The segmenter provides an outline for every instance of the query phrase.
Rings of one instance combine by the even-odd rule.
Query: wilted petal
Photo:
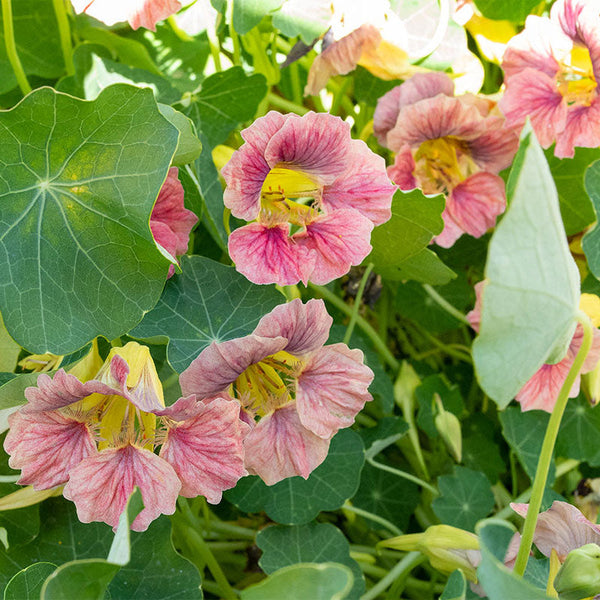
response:
[[[327,312],[323,300],[313,298],[304,304],[300,299],[296,299],[291,302],[279,305],[261,319],[252,334],[258,336],[271,338],[282,337],[287,339],[285,351],[295,355],[301,355],[319,349],[324,345],[328,338],[333,319]]]
[[[10,456],[9,467],[22,470],[19,485],[33,485],[35,490],[47,489],[66,483],[72,469],[84,459],[96,453],[96,446],[87,424],[65,416],[56,411],[33,413],[20,411],[9,416],[10,428],[4,443],[4,448]]]
[[[265,159],[271,168],[278,166],[300,171],[321,184],[330,184],[345,171],[351,148],[350,125],[338,117],[325,113],[310,112],[302,116],[290,114],[284,124],[270,139],[265,149]]]
[[[244,468],[243,436],[249,431],[249,427],[239,419],[240,408],[237,402],[220,398],[215,399],[207,403],[196,402],[192,397],[195,406],[194,415],[172,425],[169,429],[159,457],[164,458],[174,468],[182,483],[180,494],[187,497],[205,496],[210,503],[217,504],[221,499],[223,491],[234,487],[239,479],[247,474]],[[191,399],[181,399],[162,414],[171,413],[177,416],[178,404]]]
[[[454,90],[454,84],[447,74],[439,72],[416,74],[402,84],[394,88],[385,94],[378,100],[373,119],[374,134],[382,145],[387,147],[387,134],[396,124],[399,113],[402,108],[423,99],[433,97],[439,94],[453,96]]]
[[[371,251],[370,235],[374,225],[371,221],[353,209],[341,209],[324,216],[320,216],[306,226],[306,231],[295,234],[293,239],[299,247],[305,248],[311,252],[315,261],[313,270],[309,279],[320,286],[344,275],[349,271],[351,266],[360,264]]]
[[[373,373],[370,368],[363,364],[363,353],[357,349],[350,350],[345,344],[339,343],[324,347],[313,354],[310,358],[298,379],[296,398],[296,404],[300,420],[305,427],[324,439],[328,439],[340,429],[351,425],[356,415],[372,397],[368,392],[368,387],[373,379]]]
[[[543,147],[549,147],[555,139],[557,133],[564,129],[566,121],[567,107],[563,97],[558,91],[553,78],[542,72],[531,69],[527,69],[511,77],[507,84],[506,90],[498,105],[506,117],[507,126],[521,126],[529,115],[537,138]]]
[[[190,365],[180,376],[180,384],[184,396],[195,395],[202,399],[215,396],[224,391],[251,365],[259,362],[268,356],[272,355],[284,349],[287,344],[287,340],[281,337],[269,338],[252,334],[244,337],[218,343],[214,342],[202,351]]]
[[[535,530],[533,541],[542,554],[549,557],[554,548],[562,562],[570,551],[589,543],[600,544],[600,526],[594,524],[585,518],[581,512],[574,506],[566,502],[554,501],[551,508],[539,514]],[[511,508],[525,519],[529,505],[525,504],[511,503]]]
[[[320,465],[327,456],[330,440],[319,437],[303,427],[298,417],[295,406],[290,405],[277,410],[262,418],[258,424],[247,436],[244,443],[246,457],[245,463],[249,473],[258,475],[267,485],[272,485],[288,477],[300,476],[306,479],[315,468]]]
[[[298,245],[288,236],[289,230],[289,225],[266,226],[259,223],[251,223],[235,230],[229,237],[229,253],[236,266],[236,269],[252,282],[258,284],[267,284],[276,283],[280,285],[293,285],[301,281],[306,282],[312,272],[315,259],[307,249]]]
[[[124,0],[120,2],[113,0],[71,0],[76,13],[84,12],[109,26],[119,22],[128,21],[133,30],[143,27],[154,31],[158,22],[177,12],[181,7],[181,3],[177,0]]]
[[[139,487],[143,498],[144,508],[132,523],[131,528],[135,531],[145,531],[151,522],[161,514],[174,514],[181,483],[173,467],[164,460],[147,450],[128,445],[120,448],[109,448],[80,462],[70,473],[70,478],[63,491],[63,495],[75,503],[79,520],[84,523],[98,521],[107,523],[115,529],[119,521],[119,517],[135,487]]]
[[[498,176],[483,172],[479,172],[469,177],[453,189],[451,195],[447,198],[446,206],[442,215],[445,225],[443,232],[434,238],[435,243],[443,247],[450,248],[462,233],[467,233],[475,237],[480,237],[489,229],[495,225],[497,216],[505,210],[506,202],[503,180]]]
[[[150,218],[150,227],[155,240],[174,257],[185,254],[187,250],[191,231],[197,222],[197,216],[191,211],[184,208],[184,192],[183,187],[178,178],[178,169],[174,167],[169,170],[167,178],[160,191]],[[174,273],[174,266],[170,264],[169,277]]]
[[[396,187],[392,185],[386,172],[385,162],[383,158],[373,153],[364,142],[355,139],[352,143],[352,153],[348,154],[346,171],[336,179],[334,183],[324,187],[321,200],[324,207],[327,211],[348,208],[353,208],[369,219],[376,225],[386,222],[391,216],[391,203]]]

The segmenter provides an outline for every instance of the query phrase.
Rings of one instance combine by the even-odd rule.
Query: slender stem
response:
[[[233,588],[232,588],[211,551],[208,545],[197,530],[199,527],[199,519],[192,512],[186,499],[180,496],[178,503],[182,515],[187,522],[188,526],[182,528],[181,534],[185,536],[186,541],[192,550],[199,555],[210,571],[219,587],[223,597],[227,600],[238,600],[238,596]]]
[[[73,75],[75,71],[73,60],[73,51],[71,38],[69,21],[64,0],[53,0],[54,10],[57,20],[61,42],[61,46],[67,75]]]
[[[362,509],[356,507],[352,505],[348,502],[345,502],[342,508],[347,511],[352,512],[362,517],[378,523],[382,525],[392,533],[398,537],[404,533],[392,523],[384,518]]]
[[[241,58],[240,43],[238,35],[234,28],[233,23],[233,10],[234,0],[229,0],[227,4],[227,18],[229,29],[229,33],[232,41],[233,47],[233,65],[241,65],[242,63]]]
[[[465,324],[471,326],[465,315],[459,311],[437,292],[431,285],[427,284],[423,284],[423,288],[427,293],[438,305],[455,318],[461,322]]]
[[[301,105],[291,101],[271,92],[268,96],[268,100],[270,104],[279,108],[301,115],[303,115],[309,112],[307,108]]]
[[[352,82],[352,78],[345,78],[342,83],[336,91],[334,95],[330,111],[329,112],[334,115],[338,115],[340,106],[342,103],[347,91],[349,87]]]
[[[213,519],[211,522],[211,528],[213,531],[231,535],[237,538],[243,538],[247,539],[254,540],[256,533],[254,530],[246,528],[241,527]]]
[[[396,374],[400,368],[400,364],[383,342],[373,327],[361,316],[357,316],[356,323],[359,327],[371,341],[376,349],[381,355],[385,361],[392,369]],[[341,311],[350,316],[352,315],[352,309],[332,292],[325,287],[309,283],[308,286],[314,291]]]
[[[401,477],[429,490],[434,496],[438,496],[439,494],[438,490],[430,484],[426,482],[414,475],[379,462],[371,458],[366,458],[367,462],[374,467],[393,474],[399,477]]]
[[[220,55],[220,43],[218,37],[216,33],[216,22],[207,27],[206,32],[208,40],[210,51],[213,61],[215,69],[218,72],[222,71],[222,67]]]
[[[290,78],[291,82],[293,99],[294,103],[301,105],[302,103],[302,92],[299,74],[299,69],[298,64],[299,63],[295,62],[289,65]]]
[[[564,411],[574,382],[582,367],[591,346],[593,334],[593,327],[588,317],[580,311],[577,316],[577,321],[582,325],[584,332],[582,343],[561,389],[548,423],[532,488],[531,497],[523,529],[521,541],[514,569],[515,573],[522,576],[525,571],[532,545],[534,533],[541,504],[556,440]]]
[[[28,94],[32,89],[28,81],[19,58],[17,51],[14,33],[14,29],[12,9],[12,0],[2,0],[2,7],[3,25],[7,55],[16,77],[19,87],[24,95]]]
[[[516,496],[518,489],[518,477],[516,467],[516,456],[514,451],[510,450],[509,454],[509,458],[511,477],[511,488],[512,496]]]
[[[417,551],[409,553],[397,564],[390,570],[388,574],[369,590],[361,596],[360,600],[373,600],[393,583],[397,579],[403,576],[407,576],[414,568],[426,559],[424,555]]]
[[[365,287],[374,266],[373,263],[369,263],[364,273],[359,285],[352,309],[352,313],[350,319],[343,341],[347,345],[349,342],[355,326],[359,311]]]

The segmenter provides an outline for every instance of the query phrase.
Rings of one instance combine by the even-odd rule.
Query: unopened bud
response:
[[[587,544],[570,552],[567,556],[554,581],[554,588],[558,592],[560,600],[582,600],[600,594],[600,547],[596,544]]]
[[[456,462],[460,463],[462,458],[462,439],[461,426],[457,417],[452,413],[445,410],[438,394],[435,394],[435,398],[438,408],[438,413],[435,418],[435,425],[437,430],[445,444],[448,450]]]

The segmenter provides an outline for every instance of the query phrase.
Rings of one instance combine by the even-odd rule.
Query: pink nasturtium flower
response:
[[[521,126],[529,115],[536,135],[543,147],[548,147],[556,140],[555,155],[561,158],[572,157],[576,146],[595,147],[600,146],[600,96],[598,92],[598,84],[600,76],[600,5],[597,1],[577,0],[559,0],[552,6],[550,17],[528,16],[524,30],[509,41],[502,65],[505,73],[506,90],[499,104],[509,125]]]
[[[193,394],[202,399],[229,394],[242,405],[240,416],[254,427],[244,440],[246,467],[250,473],[259,475],[269,486],[289,476],[299,475],[305,478],[326,458],[331,438],[339,430],[352,424],[356,415],[372,397],[367,390],[374,374],[363,362],[363,352],[340,343],[324,346],[332,323],[322,300],[311,299],[305,304],[298,300],[278,306],[262,318],[252,334],[228,341],[214,342],[204,350],[181,375],[180,382],[184,394]]]
[[[381,144],[396,152],[395,163],[387,169],[390,177],[405,192],[419,187],[426,194],[446,194],[446,205],[443,213],[444,231],[433,240],[440,246],[451,247],[464,232],[478,238],[495,225],[497,216],[504,211],[506,202],[504,184],[498,173],[510,165],[518,146],[517,135],[504,127],[504,119],[494,111],[494,103],[490,100],[470,94],[454,97],[452,80],[443,73],[418,74],[386,94],[379,100],[374,117],[374,131]]]
[[[346,274],[352,265],[358,265],[371,251],[370,236],[372,228],[390,219],[392,198],[395,188],[388,179],[383,158],[374,154],[363,141],[351,139],[349,125],[337,117],[327,114],[310,112],[301,117],[294,114],[282,114],[271,111],[242,132],[245,142],[233,155],[222,171],[227,187],[224,194],[224,202],[233,215],[250,223],[233,231],[229,239],[229,251],[238,271],[255,283],[289,285],[310,280],[321,285]]]
[[[551,413],[583,340],[583,328],[579,323],[576,328],[565,357],[556,364],[543,364],[540,368],[525,384],[517,394],[515,399],[519,402],[523,411],[534,410],[542,410]],[[600,359],[600,333],[599,329],[594,329],[594,335],[591,348],[585,360],[581,371],[577,376],[569,393],[569,397],[575,397],[579,395],[581,378],[581,374],[587,373],[594,370]],[[479,332],[485,280],[475,284],[476,300],[475,308],[466,315],[474,331]],[[582,294],[582,301],[588,295]]]
[[[19,483],[41,491],[64,485],[63,495],[75,503],[79,519],[83,522],[102,521],[116,528],[120,515],[135,486],[139,486],[145,507],[132,523],[132,529],[142,531],[161,514],[173,514],[178,494],[188,497],[204,495],[210,503],[219,503],[223,490],[233,487],[244,474],[242,438],[249,428],[239,418],[239,410],[229,400],[217,397],[208,402],[200,402],[193,396],[182,398],[165,409],[161,384],[147,347],[131,342],[121,348],[114,348],[94,379],[84,382],[60,368],[52,379],[44,373],[39,376],[37,386],[24,390],[28,403],[9,417],[9,430],[4,445],[11,467],[22,471]]]
[[[181,3],[177,0],[70,0],[77,14],[84,12],[89,15],[108,25],[114,25],[115,23],[127,21],[134,30],[143,27],[154,31],[158,22],[177,12],[181,7]]]
[[[177,167],[171,167],[166,179],[159,193],[150,218],[150,228],[156,242],[161,246],[174,258],[183,254],[187,251],[191,231],[198,221],[197,215],[184,207],[184,192],[183,187],[178,178],[178,171]],[[175,268],[172,263],[169,268],[168,278],[174,274]]]

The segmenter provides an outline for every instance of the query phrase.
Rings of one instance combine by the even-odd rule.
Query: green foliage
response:
[[[1,271],[11,274],[0,283],[0,307],[6,327],[17,342],[31,351],[64,354],[74,351],[101,333],[111,339],[129,330],[158,299],[167,270],[167,263],[155,244],[148,225],[149,217],[177,144],[178,133],[159,113],[150,91],[117,84],[104,90],[94,102],[84,102],[45,88],[33,92],[11,111],[0,114],[0,141],[5,163],[0,194],[4,199],[0,204]],[[34,130],[29,123],[33,117],[38,125]]]
[[[289,37],[299,36],[307,45],[312,43],[329,29],[332,14],[331,7],[326,4],[304,3],[289,0],[283,2],[280,8],[273,13],[273,26]]]
[[[177,148],[172,160],[173,166],[183,166],[196,160],[200,155],[202,151],[202,145],[195,132],[193,124],[190,119],[180,112],[167,105],[159,104],[159,109],[161,113],[179,132],[179,136]]]
[[[272,11],[278,9],[282,4],[284,0],[239,0],[233,4],[233,26],[236,32],[243,35],[247,33],[254,27],[259,24],[263,17]]]
[[[240,480],[235,488],[226,492],[225,497],[245,512],[255,512],[263,510],[276,522],[287,524],[303,524],[315,518],[320,511],[337,509],[356,492],[359,482],[360,474],[364,461],[364,448],[359,435],[349,429],[343,429],[333,437],[327,459],[305,480],[299,476],[286,479],[272,486],[267,486],[260,478],[253,476],[246,477]]]
[[[317,564],[307,563],[305,564],[297,564],[277,570],[268,577],[265,581],[245,589],[240,594],[242,600],[279,600],[289,595],[291,589],[298,598],[309,598],[313,600],[342,600],[347,597],[353,585],[353,573],[347,566],[336,563],[327,563]]]
[[[489,481],[484,474],[464,467],[456,466],[453,475],[441,476],[438,480],[438,487],[441,495],[433,501],[432,506],[434,512],[443,523],[473,532],[476,522],[488,515],[494,507],[494,496]]]
[[[556,450],[559,455],[586,462],[592,466],[600,466],[600,449],[597,442],[600,431],[600,410],[598,406],[592,407],[581,394],[579,397],[570,399],[567,404],[560,428],[556,446]]]
[[[21,348],[10,336],[3,323],[1,315],[0,316],[0,372],[11,372],[15,369]]]
[[[579,304],[579,274],[570,254],[560,215],[556,190],[543,153],[530,129],[523,134],[518,156],[512,169],[508,186],[510,205],[491,239],[486,270],[487,283],[484,289],[480,333],[473,345],[473,357],[480,386],[503,409],[508,403],[545,361],[556,362],[564,356],[575,327],[574,317]]]
[[[475,0],[475,5],[485,17],[496,20],[507,20],[519,23],[523,23],[528,14],[539,4],[538,0],[511,0],[509,3],[502,0]]]
[[[354,600],[359,598],[365,587],[364,578],[358,565],[350,556],[348,542],[340,530],[328,523],[310,523],[305,525],[295,526],[272,526],[262,530],[257,536],[256,540],[257,546],[264,552],[258,563],[264,571],[269,574],[283,567],[305,562],[320,563],[335,562],[343,564],[350,568],[354,575],[354,584],[351,591],[347,596],[348,600]]]
[[[467,584],[464,574],[459,570],[455,570],[450,576],[442,594],[439,600],[465,600]]]
[[[500,475],[506,471],[506,465],[501,455],[498,445],[488,437],[478,433],[463,438],[463,444],[462,461],[464,465],[472,469],[483,472],[487,476],[490,483],[495,484],[498,480]]]
[[[199,353],[213,341],[219,342],[250,334],[262,316],[282,302],[282,295],[270,286],[256,287],[232,268],[199,256],[183,256],[181,260],[182,274],[174,276],[167,282],[163,294],[155,308],[147,314],[139,325],[130,332],[133,337],[157,341],[167,339],[169,343],[167,353],[169,362],[177,372],[183,371]]]
[[[443,404],[445,410],[451,412],[459,418],[464,410],[464,403],[457,385],[448,385],[440,375],[431,375],[423,380],[419,386],[415,389],[415,396],[418,402],[419,408],[417,421],[420,428],[431,438],[437,438],[439,434],[435,426],[434,418],[437,413],[434,395],[438,394]]]
[[[585,234],[582,241],[582,247],[587,258],[590,271],[598,278],[600,278],[600,229],[596,223],[594,228]],[[600,214],[600,160],[597,160],[588,167],[585,173],[584,181],[585,189],[593,204],[597,221]]]
[[[45,580],[57,569],[55,564],[47,562],[39,562],[31,565],[20,571],[9,581],[4,590],[4,600],[39,600],[42,587]]]

